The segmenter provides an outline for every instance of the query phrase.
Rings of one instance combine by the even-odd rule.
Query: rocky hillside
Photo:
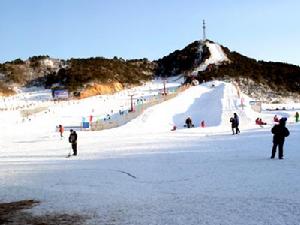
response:
[[[36,85],[33,81],[43,80],[47,74],[54,73],[56,72],[66,64],[63,60],[53,59],[48,56],[34,56],[25,61],[21,60],[22,59],[17,59],[13,61],[4,63],[5,64],[0,64],[0,94],[9,94],[13,93],[13,87],[17,87],[29,85]]]
[[[56,73],[51,74],[47,77],[45,85],[50,88],[53,84],[58,83],[61,85],[65,86],[68,90],[73,91],[84,88],[86,85],[90,85],[93,83],[104,84],[108,84],[113,82],[122,84],[123,86],[132,85],[138,85],[145,81],[149,80],[153,78],[154,64],[146,59],[136,60],[125,60],[117,58],[112,59],[108,59],[100,57],[95,58],[81,59],[71,59],[67,61],[67,67],[60,70]]]
[[[120,87],[124,87],[141,84],[141,82],[149,80],[153,78],[154,70],[156,64],[145,59],[127,60],[120,58],[107,59],[102,57],[83,59],[71,59],[66,61],[64,60],[53,59],[47,56],[34,56],[25,61],[18,59],[11,62],[0,64],[0,95],[8,95],[13,93],[13,87],[24,86],[43,86],[46,88],[57,86],[65,88],[72,92],[80,90],[83,94],[88,96],[93,95],[93,89],[95,94],[108,93],[120,90]],[[107,89],[111,87],[110,91]]]

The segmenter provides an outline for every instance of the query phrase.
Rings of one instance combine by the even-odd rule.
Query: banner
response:
[[[56,99],[68,99],[69,95],[67,90],[54,90],[53,93],[53,98]]]

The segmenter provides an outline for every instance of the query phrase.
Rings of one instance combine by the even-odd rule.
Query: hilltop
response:
[[[265,100],[270,100],[274,98],[289,97],[299,98],[300,90],[300,67],[298,66],[285,63],[275,62],[267,62],[250,58],[234,51],[230,51],[228,48],[208,40],[205,43],[201,42],[195,42],[189,45],[185,48],[179,51],[178,50],[168,55],[157,61],[158,66],[156,72],[158,74],[164,74],[167,76],[171,76],[177,73],[182,73],[188,78],[195,78],[200,82],[218,79],[231,81],[236,83],[244,92],[253,97]]]

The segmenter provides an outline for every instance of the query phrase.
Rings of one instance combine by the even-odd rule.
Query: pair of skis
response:
[[[74,155],[70,152],[73,152],[70,150],[66,157],[67,158],[69,158]]]

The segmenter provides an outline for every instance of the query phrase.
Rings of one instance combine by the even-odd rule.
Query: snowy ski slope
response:
[[[97,96],[85,100],[49,106],[50,111],[39,113],[31,117],[31,121],[22,122],[18,110],[0,112],[1,125],[0,154],[0,196],[1,202],[29,199],[41,200],[41,204],[30,210],[36,214],[63,213],[77,213],[88,217],[86,224],[184,224],[233,225],[257,224],[288,225],[297,224],[300,220],[300,183],[298,179],[300,154],[298,150],[299,145],[300,126],[294,123],[293,115],[300,107],[296,104],[285,105],[286,111],[263,111],[260,115],[251,109],[248,97],[238,92],[233,84],[216,81],[189,88],[175,98],[147,109],[142,115],[122,127],[96,132],[78,131],[78,157],[64,158],[70,150],[70,145],[67,140],[68,131],[61,140],[54,127],[62,121],[74,122],[84,114],[90,113],[92,109],[98,113],[117,109],[123,105],[122,98],[129,95],[120,93],[112,96]],[[270,160],[272,137],[270,130],[273,124],[272,119],[275,113],[280,116],[288,116],[288,127],[292,133],[285,142],[285,160]],[[232,136],[229,119],[235,111],[240,117],[241,134]],[[191,116],[196,127],[189,129],[183,127],[185,116]],[[134,89],[136,93],[152,89],[162,81],[157,81],[149,86]],[[259,116],[269,124],[262,128],[254,124],[254,119]],[[207,127],[203,128],[198,127],[201,120],[205,120]],[[175,131],[169,131],[174,124],[179,128]],[[241,108],[241,97],[246,105]]]

